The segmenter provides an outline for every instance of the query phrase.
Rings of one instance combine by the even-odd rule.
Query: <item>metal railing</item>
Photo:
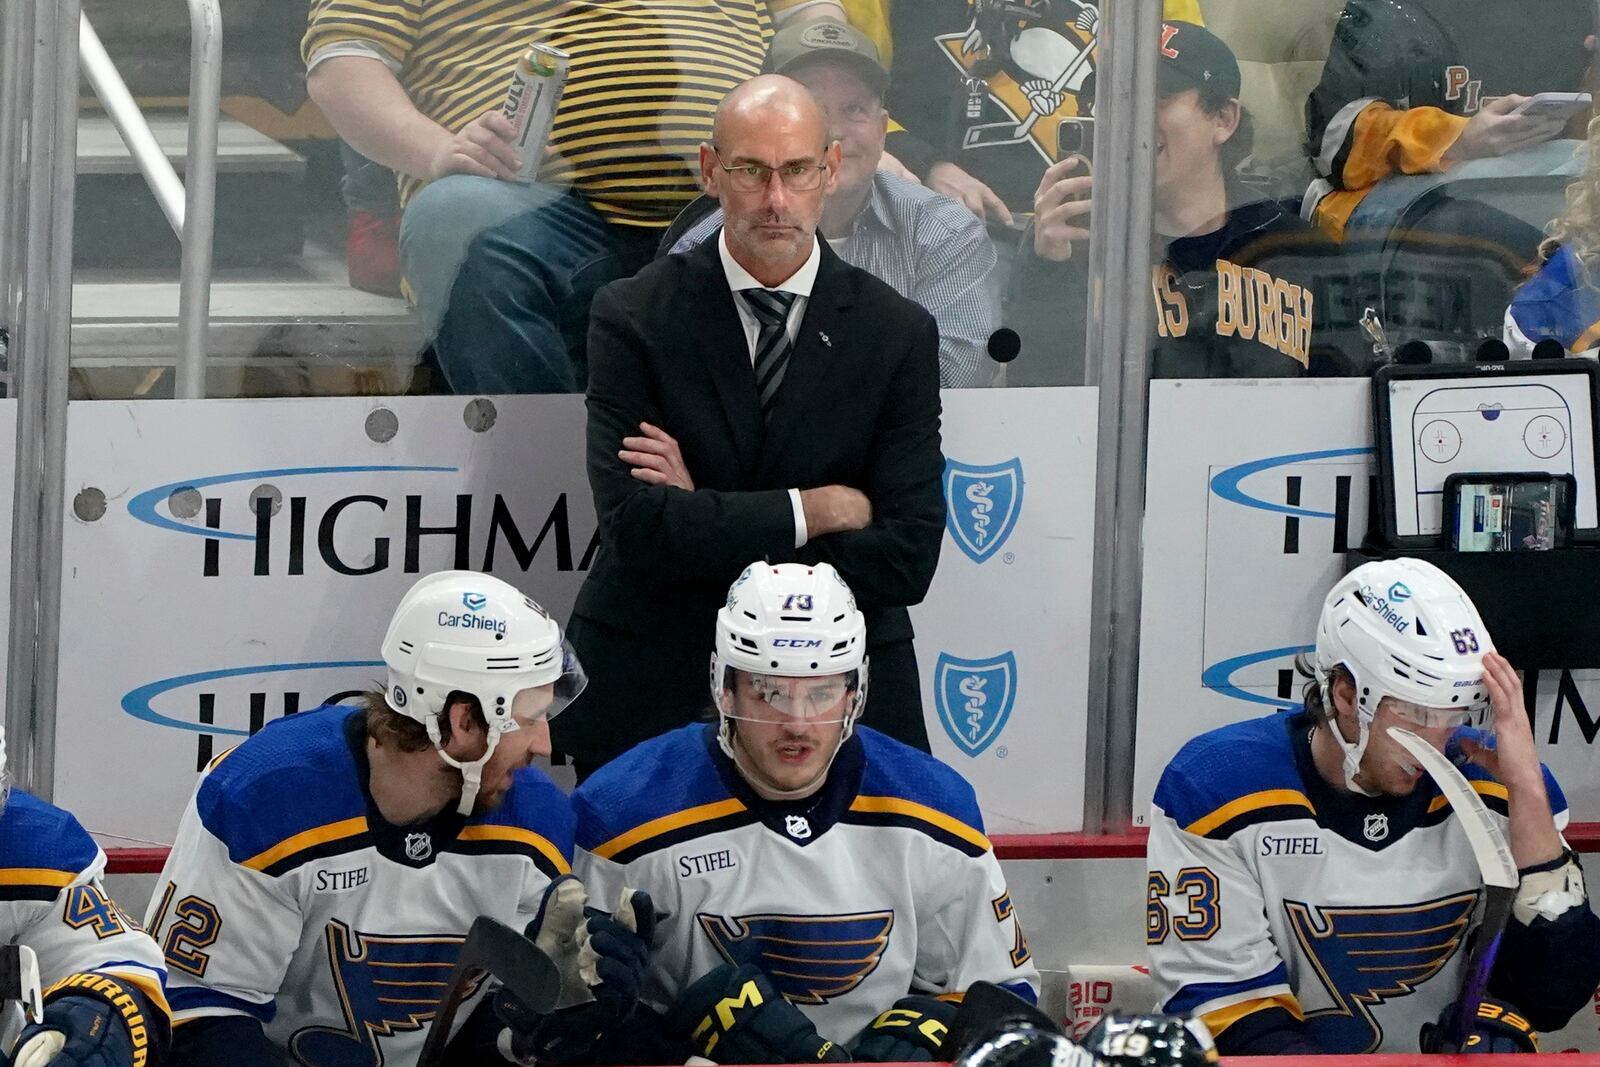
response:
[[[175,397],[200,399],[205,393],[205,362],[215,222],[215,195],[222,64],[222,26],[219,0],[188,0],[191,29],[191,58],[187,139],[183,181],[179,179],[86,15],[80,15],[79,53],[84,75],[128,148],[180,242],[179,340],[176,368]]]
[[[8,761],[19,782],[48,798],[53,791],[56,694],[59,668],[62,533],[66,504],[65,477],[72,312],[73,229],[80,71],[87,75],[182,243],[177,396],[203,396],[215,208],[216,155],[221,93],[221,14],[218,0],[188,0],[192,33],[189,126],[184,182],[180,182],[94,31],[82,16],[79,0],[27,0],[0,6],[0,224],[0,319],[9,331],[5,366],[17,405],[8,631],[5,636],[5,726],[13,740]]]

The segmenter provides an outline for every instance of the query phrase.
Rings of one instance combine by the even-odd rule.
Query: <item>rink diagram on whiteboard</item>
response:
[[[1395,471],[1396,531],[1407,536],[1438,533],[1442,525],[1442,498],[1445,479],[1455,472],[1539,472],[1575,475],[1581,488],[1594,486],[1594,457],[1592,448],[1574,448],[1575,434],[1592,434],[1590,405],[1584,377],[1572,376],[1573,390],[1560,389],[1561,384],[1494,382],[1442,386],[1438,381],[1393,382],[1391,432]],[[1576,520],[1579,526],[1594,526],[1596,519],[1595,493],[1579,489]],[[1410,447],[1400,438],[1401,433],[1410,435]]]

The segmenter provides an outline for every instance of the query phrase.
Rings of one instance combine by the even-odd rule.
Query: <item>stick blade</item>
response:
[[[1450,803],[1468,839],[1485,885],[1513,890],[1519,883],[1517,869],[1505,837],[1487,807],[1458,768],[1445,756],[1415,733],[1398,727],[1390,727],[1388,733],[1418,761]]]
[[[979,980],[968,988],[941,1046],[941,1057],[948,1060],[957,1058],[961,1052],[1000,1031],[1026,1025],[1057,1033],[1064,1033],[1060,1025],[1046,1013],[998,984]]]
[[[561,976],[554,962],[529,939],[513,929],[487,916],[481,916],[475,920],[462,944],[458,958],[417,1062],[419,1067],[437,1067],[442,1060],[459,1007],[473,984],[486,976],[492,977],[536,1013],[553,1011],[561,992]]]

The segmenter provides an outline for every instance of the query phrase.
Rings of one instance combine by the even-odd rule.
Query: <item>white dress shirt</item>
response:
[[[736,293],[743,290],[769,288],[794,294],[795,298],[789,310],[786,325],[786,334],[791,347],[795,344],[799,329],[820,264],[820,243],[813,238],[811,255],[789,278],[773,287],[766,287],[737,263],[728,247],[725,230],[718,235],[719,254],[730,289]],[[753,369],[760,324],[744,297],[737,297],[734,302],[744,332],[748,354]],[[809,539],[799,489],[791,488],[789,492],[795,527],[795,548],[801,548]]]

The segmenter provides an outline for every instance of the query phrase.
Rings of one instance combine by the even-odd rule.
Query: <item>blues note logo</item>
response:
[[[947,528],[959,548],[975,562],[982,563],[996,552],[1014,529],[1021,508],[1024,482],[1020,458],[1014,458],[1004,463],[987,466],[967,465],[953,459],[947,460],[943,480],[947,509]]]
[[[696,918],[723,959],[735,964],[754,964],[766,973],[786,999],[797,1005],[817,1005],[850,992],[875,970],[887,948],[894,920],[893,910],[841,915],[762,914],[732,917],[701,913]]]
[[[297,1062],[315,1067],[383,1067],[386,1052],[408,1062],[419,1048],[423,1033],[433,1019],[460,950],[461,937],[444,935],[376,935],[357,932],[335,919],[326,928],[327,958],[344,1015],[344,1029],[319,1025],[301,1029],[291,1036],[289,1046]],[[384,1049],[385,1042],[403,1035],[415,1035],[404,1049]]]
[[[1017,687],[1017,667],[1014,653],[1008,651],[986,660],[966,660],[941,652],[935,666],[935,701],[941,721],[951,739],[969,756],[976,757],[986,750],[1001,733],[1014,705]]]
[[[1466,932],[1478,897],[1475,891],[1418,904],[1371,907],[1323,907],[1287,900],[1284,905],[1291,931],[1334,1006],[1305,1013],[1310,1037],[1316,1047],[1343,1053],[1370,1053],[1383,1042],[1383,1031],[1370,1010],[1386,1001],[1407,996],[1437,974],[1456,955]]]

